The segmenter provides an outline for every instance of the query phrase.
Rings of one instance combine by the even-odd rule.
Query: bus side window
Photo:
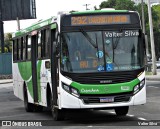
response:
[[[31,36],[27,36],[27,60],[31,60]]]
[[[17,59],[17,40],[14,40],[13,43],[13,53],[14,51],[13,57],[13,61],[16,61]]]
[[[50,38],[49,40],[50,36],[50,30],[48,29],[46,30],[45,39],[45,57],[49,57],[49,50],[50,46],[49,42]]]
[[[23,50],[22,55],[22,59],[25,60],[26,58],[26,41],[24,36],[22,39],[22,52]]]
[[[38,46],[37,50],[38,49],[37,53],[38,51],[37,56],[39,60],[42,56],[42,40],[41,42],[42,36],[41,31],[39,31],[38,36],[38,44],[37,48]]]
[[[46,43],[45,39],[46,35],[46,30],[42,30],[41,33],[42,31],[41,35],[42,33],[41,37],[42,47],[42,57],[46,58],[44,57],[46,57],[45,52],[45,43],[46,45],[45,41]]]
[[[23,59],[23,37],[21,37],[20,42],[21,46],[21,50],[20,57],[22,61]]]
[[[21,58],[21,51],[22,53],[21,48],[21,38],[17,40],[18,42],[18,59],[20,62]]]

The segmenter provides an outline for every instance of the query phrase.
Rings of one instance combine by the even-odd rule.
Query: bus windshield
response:
[[[123,30],[119,31],[94,31],[82,32],[84,31],[76,32],[70,32],[64,33],[62,34],[61,43],[61,70],[65,72],[78,73],[84,73],[101,72],[105,72],[124,71],[140,69],[144,64],[144,50],[142,41],[140,35],[139,30]]]

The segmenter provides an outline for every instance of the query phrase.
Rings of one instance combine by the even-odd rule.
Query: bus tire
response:
[[[129,110],[129,106],[126,106],[122,107],[117,107],[115,108],[115,112],[117,116],[126,116]]]
[[[38,105],[34,105],[34,111],[37,112],[42,112],[43,110],[43,106]]]
[[[24,105],[26,112],[32,112],[36,109],[35,108],[34,104],[28,102],[28,98],[27,91],[26,87],[24,87]]]
[[[60,121],[64,120],[65,116],[65,110],[63,109],[59,109],[54,106],[52,96],[50,93],[50,107],[53,118],[55,121]]]
[[[59,109],[55,108],[53,109],[52,110],[52,115],[54,120],[56,121],[60,121],[64,120],[65,116],[65,112],[64,109]]]

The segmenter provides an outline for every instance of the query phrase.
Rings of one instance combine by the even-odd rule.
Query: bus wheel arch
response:
[[[51,88],[49,83],[47,83],[46,94],[47,106],[49,109],[51,106],[50,98],[51,96]]]
[[[64,120],[66,111],[63,109],[58,109],[58,107],[55,107],[54,103],[53,105],[53,98],[51,88],[48,82],[46,92],[47,103],[47,106],[51,112],[54,120],[57,121],[59,121]]]
[[[34,110],[34,104],[28,102],[28,98],[27,87],[26,83],[24,81],[23,87],[23,91],[24,101],[24,105],[26,112],[33,112]]]

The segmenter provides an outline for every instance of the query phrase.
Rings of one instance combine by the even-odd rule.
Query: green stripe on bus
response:
[[[32,69],[31,62],[21,62],[17,64],[19,65],[18,66],[20,74],[22,78],[26,83],[27,81],[27,86],[30,94],[33,99],[33,92],[32,77]],[[38,98],[39,102],[43,101],[41,99],[41,86],[40,73],[41,69],[42,61],[38,61],[37,68],[37,79],[38,93]],[[29,80],[30,79],[32,80]]]
[[[71,85],[73,87],[79,90],[80,94],[105,94],[120,93],[129,92],[133,91],[134,86],[136,86],[140,81],[137,79],[134,80],[130,82],[115,84],[81,84],[76,82],[72,82]]]
[[[35,30],[37,30],[41,28],[52,24],[55,25],[55,23],[52,23],[52,19],[56,17],[51,17],[51,18],[44,20],[42,20],[36,23],[25,29],[23,29],[19,31],[15,32],[13,38],[19,36],[21,36],[29,32],[31,32]],[[52,29],[56,28],[55,26],[54,28],[50,28]]]
[[[37,66],[37,79],[38,93],[38,98],[39,102],[43,101],[41,99],[41,84],[40,75],[42,62],[43,61],[39,60]]]
[[[22,62],[18,63],[18,66],[21,76],[25,82],[26,81],[29,80],[32,75],[32,73],[31,62]]]

